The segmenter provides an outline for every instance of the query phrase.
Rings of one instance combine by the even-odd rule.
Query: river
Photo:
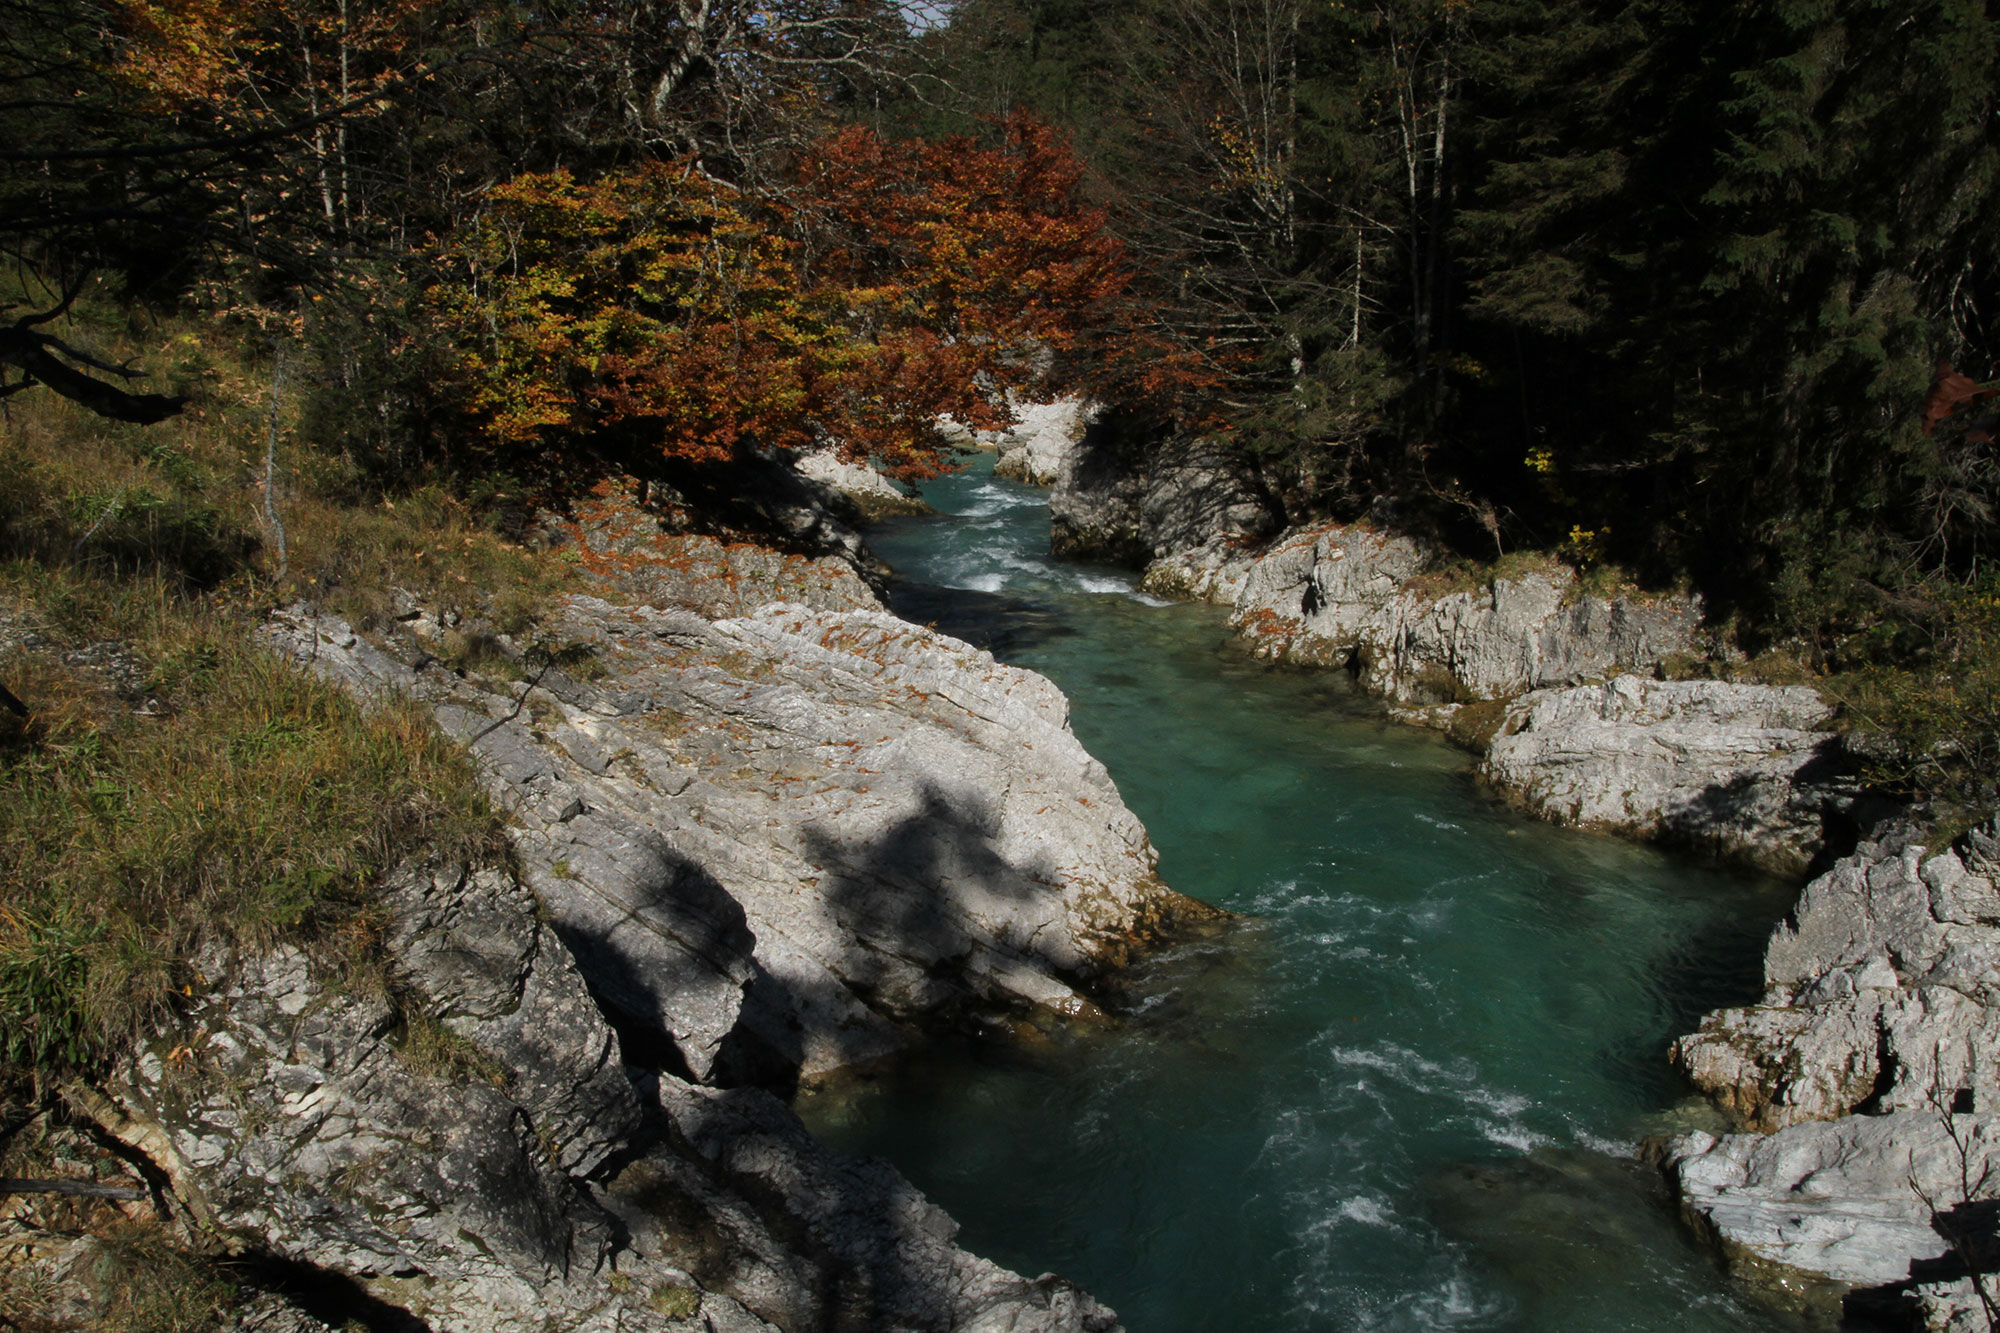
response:
[[[1391,723],[1339,673],[1271,669],[1232,650],[1216,608],[1159,604],[1136,593],[1129,573],[1051,560],[1045,491],[993,479],[984,461],[925,488],[939,515],[880,524],[870,543],[896,570],[896,609],[1050,676],[1073,700],[1072,725],[1153,835],[1167,883],[1245,918],[1219,935],[1170,950],[1132,970],[1109,1000],[1117,1023],[938,1048],[887,1073],[800,1097],[798,1111],[832,1147],[887,1157],[962,1223],[965,1246],[1026,1274],[1060,1271],[1115,1307],[1133,1333],[1209,1330],[1790,1330],[1799,1326],[1753,1302],[1689,1236],[1633,1147],[1642,1136],[1710,1122],[1664,1061],[1666,1043],[1708,1008],[1753,997],[1764,937],[1792,897],[1782,885],[1694,868],[1659,851],[1525,821],[1477,789],[1466,758],[1429,733]]]

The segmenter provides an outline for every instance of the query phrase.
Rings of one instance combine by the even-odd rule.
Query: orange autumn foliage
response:
[[[432,288],[431,304],[460,349],[458,402],[501,448],[590,448],[639,461],[649,452],[690,460],[718,459],[741,447],[834,448],[905,478],[935,475],[949,454],[937,422],[942,413],[977,427],[1005,424],[1004,389],[1045,392],[1115,380],[1121,356],[1143,362],[1181,392],[1202,386],[1198,363],[1120,345],[1134,275],[1103,214],[1080,202],[1080,163],[1045,125],[1018,118],[993,148],[960,138],[937,143],[892,142],[858,127],[827,136],[801,157],[791,189],[753,197],[706,177],[693,163],[648,163],[582,181],[564,171],[521,177],[492,192],[485,215],[442,247],[448,279]]]

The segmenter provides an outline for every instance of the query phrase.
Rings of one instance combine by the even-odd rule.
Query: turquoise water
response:
[[[800,1114],[837,1148],[887,1157],[964,1224],[963,1244],[1023,1273],[1063,1272],[1116,1308],[1134,1333],[1245,1329],[1744,1330],[1793,1328],[1734,1288],[1680,1225],[1633,1145],[1702,1115],[1665,1063],[1665,1044],[1707,1008],[1751,997],[1765,934],[1790,901],[1781,886],[1692,868],[1653,850],[1537,825],[1501,809],[1472,782],[1465,757],[1427,733],[1389,723],[1338,674],[1268,669],[1233,652],[1214,608],[1158,605],[1134,592],[1129,574],[1050,560],[1045,492],[994,480],[985,466],[926,489],[941,515],[880,526],[870,542],[898,571],[897,608],[1052,677],[1073,699],[1073,726],[1152,833],[1167,883],[1245,916],[1245,921],[1137,967],[1109,999],[1116,1024],[934,1051],[887,1074],[800,1098]]]

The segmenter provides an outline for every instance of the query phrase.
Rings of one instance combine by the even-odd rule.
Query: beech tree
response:
[[[825,136],[799,157],[785,190],[753,194],[707,176],[694,159],[646,163],[585,181],[565,171],[521,177],[491,192],[487,213],[446,244],[432,306],[461,350],[456,399],[482,432],[507,450],[596,450],[642,475],[650,459],[717,460],[740,448],[835,447],[901,478],[934,475],[946,457],[940,414],[982,427],[1005,423],[1002,389],[1085,383],[1166,409],[1210,383],[1198,352],[1129,332],[1132,271],[1102,212],[1079,200],[1080,163],[1043,124],[1016,117],[993,147],[971,140],[895,141],[856,126]]]

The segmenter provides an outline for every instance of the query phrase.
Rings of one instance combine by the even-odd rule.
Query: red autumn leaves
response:
[[[1158,381],[1145,389],[1171,397],[1209,382],[1197,357],[1135,339],[1134,275],[1102,212],[1081,202],[1079,162],[1045,125],[1019,117],[989,147],[961,137],[933,143],[889,140],[859,127],[828,135],[801,155],[786,187],[752,194],[710,179],[694,163],[649,163],[580,182],[564,171],[520,178],[494,191],[486,214],[444,248],[451,278],[432,289],[433,303],[461,348],[460,402],[501,443],[561,447],[592,435],[616,439],[621,448],[696,460],[719,458],[740,447],[836,447],[903,477],[933,475],[945,455],[940,413],[979,426],[1003,422],[1002,390],[1103,389],[1138,365]]]

